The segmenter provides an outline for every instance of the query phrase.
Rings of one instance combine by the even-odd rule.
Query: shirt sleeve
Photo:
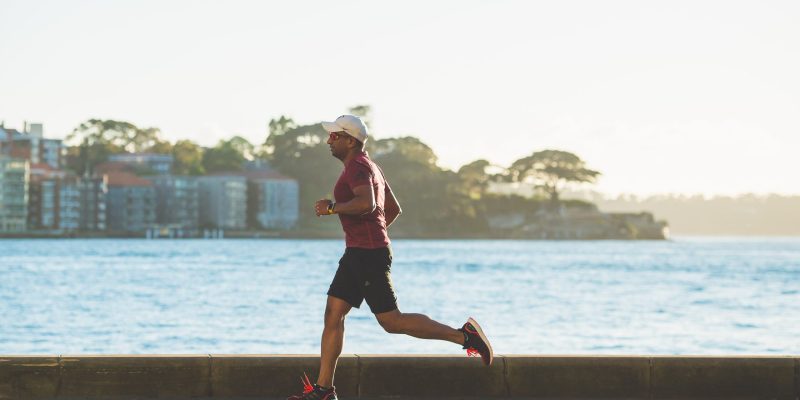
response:
[[[372,185],[373,181],[372,173],[369,167],[360,163],[353,163],[351,172],[350,170],[347,179],[347,183],[351,190],[359,186],[366,185]]]
[[[384,186],[384,192],[391,192],[392,190],[387,179],[386,179],[385,175],[380,167],[381,166],[376,166],[378,171],[380,174],[380,182],[381,180]]]

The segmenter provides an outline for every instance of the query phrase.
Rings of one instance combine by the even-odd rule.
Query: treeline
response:
[[[256,154],[256,147],[246,139],[237,135],[227,140],[221,140],[214,147],[206,148],[190,140],[179,140],[173,143],[163,139],[158,128],[141,128],[129,122],[109,120],[90,119],[77,127],[67,137],[67,142],[74,144],[68,147],[66,164],[68,168],[80,175],[87,173],[91,174],[96,165],[108,160],[110,155],[124,153],[151,153],[172,155],[174,160],[173,173],[177,175],[203,175],[209,173],[229,171],[239,171],[243,169],[246,161],[265,156],[261,154]]]
[[[371,156],[383,169],[404,210],[404,214],[393,227],[395,234],[419,236],[481,236],[489,232],[488,217],[493,214],[516,213],[531,215],[559,203],[559,192],[569,182],[594,182],[599,172],[588,169],[580,158],[571,153],[555,150],[540,151],[518,160],[508,167],[494,166],[485,160],[476,160],[454,171],[438,167],[436,152],[417,138],[409,136],[367,141],[366,147]],[[107,160],[111,154],[142,152],[170,154],[174,157],[173,174],[193,175],[242,170],[248,162],[262,162],[282,173],[298,180],[300,188],[300,230],[339,230],[338,220],[330,218],[317,218],[313,211],[314,201],[331,195],[332,189],[342,169],[341,162],[331,156],[327,141],[328,135],[320,124],[300,125],[287,116],[281,116],[270,121],[264,142],[254,144],[239,136],[220,141],[213,147],[205,148],[190,140],[180,140],[174,143],[164,140],[158,128],[140,128],[128,122],[92,119],[80,125],[68,137],[68,166],[78,174],[91,173],[95,165]],[[536,182],[543,196],[529,199],[488,193],[490,181],[519,182]],[[359,106],[350,110],[368,120],[368,106]]]

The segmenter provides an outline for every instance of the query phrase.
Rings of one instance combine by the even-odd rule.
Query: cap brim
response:
[[[328,132],[341,132],[345,130],[342,127],[338,125],[334,122],[328,122],[325,121],[321,122],[323,128]]]

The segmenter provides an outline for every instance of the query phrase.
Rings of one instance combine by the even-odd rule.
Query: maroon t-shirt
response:
[[[371,249],[386,247],[391,243],[386,229],[385,206],[385,191],[390,189],[380,168],[370,160],[367,152],[362,152],[346,165],[334,188],[334,198],[337,203],[343,203],[351,200],[355,197],[353,189],[363,185],[371,185],[374,194],[376,207],[371,213],[361,215],[354,215],[338,214],[345,234],[346,246]]]

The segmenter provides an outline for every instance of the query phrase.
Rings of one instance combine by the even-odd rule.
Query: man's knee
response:
[[[330,313],[326,311],[325,317],[324,318],[324,322],[325,328],[339,328],[339,327],[343,328],[344,324],[345,316],[337,313]]]
[[[329,296],[325,309],[324,318],[324,324],[326,329],[343,327],[345,318],[351,308],[351,306],[343,300]]]
[[[324,324],[326,329],[337,328],[344,329],[344,322],[347,315],[336,311],[326,306],[324,318]]]
[[[400,323],[401,315],[398,311],[397,313],[394,313],[385,315],[378,318],[378,321],[382,328],[388,333],[398,334],[404,332]]]

